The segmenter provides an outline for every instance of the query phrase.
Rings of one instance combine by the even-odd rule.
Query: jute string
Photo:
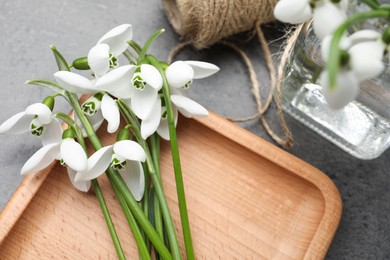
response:
[[[171,63],[176,55],[184,48],[190,44],[197,48],[203,48],[211,45],[215,43],[221,44],[234,50],[242,59],[248,70],[251,83],[251,87],[257,106],[257,114],[243,118],[235,118],[227,117],[227,119],[236,122],[243,122],[259,118],[263,127],[273,140],[274,140],[280,145],[288,147],[292,147],[292,135],[284,119],[282,108],[282,100],[281,83],[283,76],[283,69],[293,46],[302,27],[300,26],[292,33],[290,32],[285,35],[287,39],[283,45],[284,50],[281,56],[277,74],[272,58],[272,55],[261,28],[261,24],[274,20],[272,11],[276,1],[272,0],[253,1],[251,0],[203,0],[199,1],[181,0],[162,0],[173,26],[178,33],[184,35],[184,40],[171,50],[168,59],[168,63]],[[254,35],[256,35],[264,53],[264,57],[270,77],[270,89],[263,105],[261,93],[256,71],[251,60],[245,52],[234,43],[223,39],[230,35],[252,29],[254,29]],[[275,103],[278,116],[284,135],[282,138],[271,128],[265,116],[272,102],[273,93],[275,92],[276,87]]]

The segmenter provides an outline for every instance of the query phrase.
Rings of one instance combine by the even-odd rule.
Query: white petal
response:
[[[127,161],[126,164],[125,168],[119,171],[119,173],[122,177],[125,183],[126,183],[133,195],[136,200],[139,201],[142,199],[144,193],[145,185],[145,181],[144,172],[141,163],[137,161]]]
[[[160,122],[160,124],[157,130],[157,133],[164,139],[168,141],[170,140],[169,127],[167,118],[163,119],[163,117]],[[177,125],[178,117],[178,112],[175,106],[174,105],[173,110],[175,122],[175,126]]]
[[[152,110],[154,106],[155,102],[157,102],[157,90],[147,85],[146,85],[144,89],[142,90],[134,89],[134,94],[131,101],[132,111],[136,114],[138,118],[142,119],[142,120],[147,118],[152,111]]]
[[[187,64],[191,66],[194,72],[194,74],[193,78],[195,79],[199,79],[203,78],[208,77],[216,73],[221,69],[215,65],[210,63],[198,61],[194,61],[188,60],[190,61],[183,61]]]
[[[171,98],[172,103],[176,105],[178,109],[184,116],[189,117],[193,116],[200,117],[204,117],[208,116],[208,111],[202,106],[196,102],[186,97],[178,95],[172,95]]]
[[[113,149],[115,154],[116,154],[128,160],[140,161],[144,162],[146,160],[146,156],[145,152],[141,146],[137,143],[133,141],[129,140],[123,140],[115,143]]]
[[[346,72],[339,72],[336,83],[336,89],[330,89],[329,86],[328,73],[329,72],[325,71],[320,75],[320,79],[322,87],[322,91],[325,98],[330,107],[336,109],[340,109],[347,105],[350,102],[355,99],[358,94],[359,90],[359,84],[357,79],[353,72],[350,71]]]
[[[60,151],[62,160],[63,159],[67,166],[71,168],[76,171],[82,171],[86,170],[87,166],[87,156],[84,150],[81,145],[74,140],[70,138],[65,139],[61,142]]]
[[[29,131],[31,122],[32,121],[34,117],[33,115],[29,115],[24,112],[19,112],[7,120],[2,124],[0,126],[0,134],[13,135],[18,135],[26,132]]]
[[[99,77],[107,73],[110,67],[109,59],[109,55],[110,47],[106,44],[98,44],[91,49],[88,54],[88,64],[95,75]]]
[[[25,111],[26,113],[27,114],[32,115],[36,115],[38,116],[38,120],[43,124],[47,124],[51,122],[52,120],[52,112],[49,108],[49,107],[42,103],[36,103],[27,107]]]
[[[145,140],[154,133],[157,129],[160,123],[161,115],[161,98],[157,98],[157,102],[155,102],[154,106],[151,113],[150,114],[146,119],[142,120],[141,125],[141,135],[144,140]]]
[[[165,71],[168,83],[170,87],[175,88],[180,88],[182,87],[189,82],[193,80],[194,76],[194,69],[188,64],[182,61],[176,61],[167,67],[166,71]]]
[[[112,146],[107,146],[102,148],[97,151],[92,155],[90,157],[87,162],[87,168],[85,171],[81,171],[77,172],[75,179],[77,181],[83,181],[92,180],[98,177],[104,173],[109,166],[110,165],[113,152],[113,146],[111,145]]]
[[[46,125],[46,128],[41,136],[41,139],[43,146],[54,143],[59,143],[62,139],[62,128],[60,122],[56,119],[55,118],[52,122]]]
[[[369,41],[375,41],[379,39],[380,39],[381,35],[380,33],[374,30],[370,30],[366,29],[368,30],[361,30],[356,32],[349,36],[350,42],[351,40],[351,45],[354,45],[362,42]]]
[[[132,30],[132,26],[129,24],[123,24],[121,25],[116,27],[111,30],[104,35],[98,42],[98,44],[103,43],[109,44],[111,53],[113,53],[117,56],[118,56],[125,51],[128,46],[128,41],[132,40],[133,33]]]
[[[328,35],[322,40],[321,45],[321,50],[322,58],[326,63],[329,57],[330,49],[330,48],[332,37],[332,35]],[[351,45],[351,40],[347,37],[342,37],[339,43],[339,47],[343,50],[347,50]]]
[[[276,5],[274,9],[274,16],[279,20],[283,22],[288,23],[296,24],[305,22],[310,19],[312,15],[308,0],[280,0]]]
[[[351,47],[348,52],[350,53],[350,63],[353,71],[357,77],[359,81],[373,78],[379,75],[384,69],[384,64],[382,60],[383,58],[385,46],[381,41],[370,41],[359,43]]]
[[[60,150],[60,143],[53,143],[55,144],[51,144],[44,146],[40,149],[26,162],[22,168],[21,173],[23,175],[30,173],[34,173],[39,171],[45,168],[46,167],[53,161],[58,157]]]
[[[157,69],[153,66],[148,64],[142,64],[140,67],[140,72],[142,76],[143,80],[145,80],[146,83],[152,87],[157,90],[159,90],[162,88],[163,80],[161,75]]]
[[[80,94],[92,94],[98,92],[94,87],[92,82],[88,79],[82,76],[72,72],[64,71],[59,71],[54,74],[54,76],[59,85],[64,88],[64,89],[73,93]]]
[[[347,17],[345,12],[330,2],[323,2],[316,5],[314,11],[313,28],[318,38],[322,40],[326,36],[334,32],[337,27],[343,22],[345,21]]]
[[[103,117],[108,121],[107,131],[110,133],[114,133],[118,129],[120,122],[120,114],[118,106],[114,99],[112,99],[109,95],[105,94],[102,99],[101,108],[102,113]]]
[[[95,86],[98,90],[108,92],[114,96],[118,98],[126,99],[132,97],[132,92],[133,88],[131,84],[131,79],[136,67],[132,65],[125,65],[127,66],[122,66],[110,71],[106,74],[101,77],[96,81]]]
[[[91,185],[91,181],[79,181],[75,182],[75,179],[76,171],[72,170],[71,168],[67,167],[67,171],[69,178],[71,182],[74,186],[75,187],[79,190],[84,192],[88,192],[88,189],[89,191]]]

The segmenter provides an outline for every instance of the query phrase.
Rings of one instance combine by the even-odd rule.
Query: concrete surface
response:
[[[122,23],[133,23],[135,39],[142,43],[158,28],[163,27],[166,31],[153,46],[152,51],[159,59],[165,59],[169,51],[179,40],[166,18],[159,0],[131,1],[78,0],[70,1],[29,0],[1,0],[0,5],[0,90],[0,123],[32,103],[40,102],[45,95],[51,93],[45,89],[24,85],[25,80],[33,78],[44,78],[51,79],[56,67],[48,45],[53,43],[68,57],[72,58],[84,55],[106,31]],[[344,204],[341,223],[327,256],[328,259],[390,259],[390,227],[389,223],[390,203],[389,183],[390,151],[385,152],[379,159],[368,161],[361,161],[350,156],[291,118],[287,117],[288,123],[294,135],[295,145],[289,152],[317,167],[329,176],[339,188]],[[191,89],[190,96],[211,110],[225,116],[243,116],[251,114],[255,111],[255,104],[250,92],[248,76],[244,67],[238,57],[229,50],[219,46],[202,51],[186,50],[178,58],[209,61],[220,66],[221,72],[216,76],[196,82]],[[10,137],[0,136],[0,210],[4,206],[23,178],[18,174],[23,164],[40,146],[40,141],[27,134],[22,136]],[[268,82],[263,62],[258,59],[260,50],[256,42],[252,41],[245,47],[254,58],[256,67],[260,72],[259,78],[264,85]],[[256,121],[240,124],[260,137],[270,140]],[[282,27],[266,26],[266,33],[271,41],[282,34],[278,31]],[[273,109],[270,113],[271,124],[277,126]],[[59,107],[68,110],[63,102]],[[277,41],[272,49],[277,50]]]

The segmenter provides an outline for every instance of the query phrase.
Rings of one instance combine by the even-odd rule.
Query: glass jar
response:
[[[300,33],[284,70],[285,75],[282,84],[283,110],[299,121],[319,134],[359,159],[372,159],[381,155],[390,145],[390,76],[389,61],[385,61],[386,66],[384,72],[375,79],[363,81],[360,85],[360,91],[357,99],[338,111],[328,106],[322,93],[318,78],[323,68],[324,64],[321,58],[320,42],[311,28],[310,23],[306,23]]]

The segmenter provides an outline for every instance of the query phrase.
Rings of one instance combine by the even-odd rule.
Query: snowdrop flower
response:
[[[112,145],[104,147],[95,152],[88,160],[86,169],[77,172],[75,179],[77,182],[82,181],[88,181],[96,178],[103,174],[109,166],[111,167],[119,172],[137,201],[141,200],[143,196],[145,185],[144,174],[142,166],[140,162],[144,162],[146,159],[146,155],[142,147],[136,142],[129,140],[121,140]]]
[[[108,123],[107,130],[110,134],[114,132],[118,129],[120,122],[120,114],[118,106],[115,101],[110,95],[123,99],[129,99],[132,95],[129,78],[131,77],[135,70],[135,66],[129,65],[125,66],[119,67],[107,73],[95,81],[92,81],[82,76],[72,72],[64,71],[55,72],[54,76],[57,82],[66,90],[78,94],[96,94],[82,105],[84,111],[88,116],[92,116],[96,114],[95,122],[102,122],[103,117]],[[101,114],[96,112],[101,111]]]
[[[334,3],[330,0],[319,0],[314,2],[307,0],[280,0],[276,5],[274,9],[274,15],[279,20],[286,23],[297,24],[305,22],[309,20],[313,17],[313,27],[317,36],[321,39],[330,34],[347,18],[346,11],[348,4],[348,0],[342,0],[338,3]]]
[[[131,98],[131,107],[133,111],[137,117],[143,120],[147,118],[150,114],[155,106],[158,99],[158,92],[162,87],[163,81],[161,76],[158,70],[154,66],[147,64],[143,64],[138,66],[135,71],[131,78],[132,90],[133,94]]]
[[[330,106],[334,108],[341,108],[357,97],[359,89],[359,83],[364,80],[376,77],[383,71],[384,67],[382,59],[387,45],[382,41],[381,34],[375,31],[369,30],[364,30],[355,33],[348,37],[342,38],[340,44],[343,54],[341,70],[337,78],[335,89],[330,89],[328,79],[329,76],[327,71],[323,72],[320,78],[323,89],[323,93]],[[330,51],[331,37],[327,36],[322,43],[322,52],[323,58],[326,62]]]
[[[189,88],[193,81],[193,79],[199,79],[207,77],[212,75],[219,71],[219,68],[213,64],[205,62],[195,61],[176,61],[167,67],[166,72],[167,81],[171,91],[171,100],[173,104],[177,107],[178,111],[187,117],[193,117],[191,116],[202,117],[209,115],[207,111],[203,106],[183,95],[182,91]]]
[[[176,61],[167,67],[165,71],[171,94],[171,98],[175,120],[177,123],[178,111],[188,118],[193,116],[200,117],[204,117],[208,115],[208,111],[201,105],[185,96],[184,96],[183,91],[189,88],[194,79],[201,79],[210,76],[219,71],[219,68],[211,63],[195,61]],[[165,107],[161,107],[161,100],[160,97],[154,105],[153,112],[141,122],[141,136],[145,139],[151,135],[157,130],[158,134],[164,139],[169,140],[169,134],[166,109]]]
[[[52,142],[54,137],[61,134],[62,132],[60,123],[52,117],[52,105],[50,109],[46,104],[40,103],[36,103],[27,107],[25,111],[16,114],[10,118],[0,125],[0,134],[9,135],[18,135],[29,131],[32,135],[36,136],[41,137],[42,144],[45,145]],[[50,96],[43,101],[52,100],[48,102],[54,102],[54,98]]]
[[[37,151],[22,167],[21,174],[24,175],[37,172],[43,169],[55,160],[59,160],[61,164],[67,167],[68,174],[73,185],[78,189],[85,192],[89,190],[91,184],[90,181],[75,181],[74,178],[77,171],[84,171],[87,167],[87,156],[81,145],[74,140],[74,131],[71,129],[66,129],[61,139],[61,134],[54,137],[51,143],[47,144]]]
[[[110,68],[116,68],[118,65],[118,56],[122,54],[126,50],[128,46],[127,42],[131,40],[133,35],[132,28],[131,24],[123,24],[117,27],[116,27],[108,32],[98,41],[97,45],[92,48],[89,52],[87,58],[89,66],[94,73],[96,77],[100,77],[107,73]]]
[[[350,70],[353,71],[359,82],[378,76],[384,70],[383,56],[387,45],[382,41],[380,33],[373,30],[363,30],[352,34],[348,37],[344,37],[341,39],[339,47],[348,54],[348,61],[346,65],[348,65]],[[327,62],[330,51],[331,36],[326,36],[322,42],[321,47],[322,58]]]

